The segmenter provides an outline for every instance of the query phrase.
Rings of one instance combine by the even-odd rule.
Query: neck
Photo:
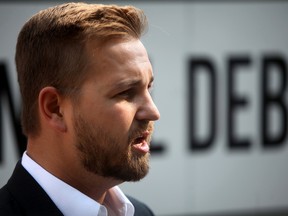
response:
[[[27,155],[33,160],[50,173],[63,181],[96,201],[101,204],[104,202],[107,191],[111,188],[123,182],[110,178],[106,178],[98,175],[91,172],[87,171],[81,163],[79,157],[71,157],[71,154],[62,152],[61,150],[53,151],[54,147],[50,146],[46,148],[46,145],[34,141],[28,140],[27,151]]]

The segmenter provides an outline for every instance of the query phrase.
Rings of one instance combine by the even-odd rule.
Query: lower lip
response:
[[[144,154],[148,153],[150,149],[148,143],[145,141],[142,142],[138,144],[133,144],[132,147],[134,150],[140,153]]]

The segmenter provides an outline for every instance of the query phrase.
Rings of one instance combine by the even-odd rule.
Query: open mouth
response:
[[[144,154],[148,153],[150,150],[148,142],[148,139],[150,132],[146,131],[144,132],[139,136],[133,140],[132,144],[132,148],[139,153]]]

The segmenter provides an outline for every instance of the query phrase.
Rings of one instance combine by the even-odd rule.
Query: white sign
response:
[[[160,150],[151,155],[151,170],[148,176],[139,183],[126,183],[121,186],[125,193],[135,196],[149,205],[157,215],[177,215],[186,214],[199,215],[207,213],[244,212],[254,212],[272,209],[288,209],[288,174],[286,166],[288,162],[288,5],[286,1],[273,1],[269,2],[260,0],[251,2],[243,1],[182,1],[178,3],[170,1],[110,2],[118,4],[132,4],[143,9],[149,20],[149,32],[142,38],[153,62],[155,78],[154,99],[161,113],[161,119],[155,124],[154,148]],[[18,32],[26,20],[41,9],[57,3],[14,3],[0,3],[0,53],[1,79],[3,79],[3,70],[7,72],[14,105],[14,113],[18,114],[20,104],[14,60],[15,45]],[[0,187],[8,180],[19,157],[17,143],[7,95],[7,87],[1,87],[0,100],[1,104],[0,181]]]

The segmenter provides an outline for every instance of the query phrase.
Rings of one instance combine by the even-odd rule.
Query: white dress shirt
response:
[[[61,212],[66,216],[130,216],[134,216],[134,207],[128,199],[123,193],[118,186],[111,188],[107,193],[104,202],[105,206],[100,204],[71,186],[56,177],[47,171],[29,157],[25,152],[22,158],[22,163],[23,167],[27,170],[44,190],[52,200]]]

